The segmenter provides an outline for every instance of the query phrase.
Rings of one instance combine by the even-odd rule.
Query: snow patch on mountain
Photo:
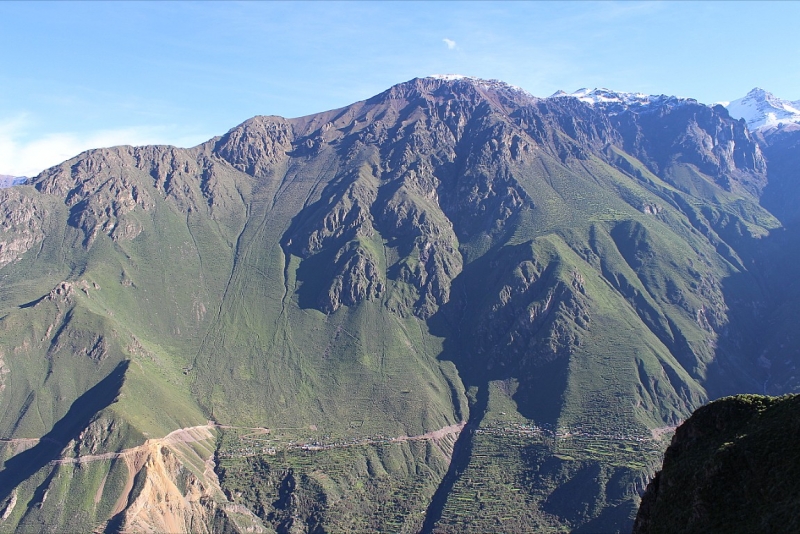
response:
[[[553,94],[550,98],[566,97],[573,97],[590,105],[612,103],[621,103],[627,105],[649,103],[650,97],[642,93],[633,93],[617,92],[604,88],[596,88],[592,89],[586,88],[582,88],[572,93],[567,93],[563,91],[559,91]]]
[[[655,105],[691,103],[698,103],[695,99],[665,95],[649,95],[642,93],[617,92],[606,88],[582,88],[572,93],[568,93],[564,91],[558,91],[548,98],[575,98],[591,106],[597,106],[602,108],[611,115],[618,113],[630,108],[640,109]]]
[[[800,101],[790,101],[781,99],[760,88],[754,88],[746,96],[728,103],[719,103],[727,108],[731,117],[738,119],[744,119],[751,130],[769,129],[784,124],[800,123]]]
[[[466,79],[477,80],[477,78],[471,77],[465,75],[457,74],[434,74],[427,77],[429,78],[436,79],[448,81],[452,81]]]

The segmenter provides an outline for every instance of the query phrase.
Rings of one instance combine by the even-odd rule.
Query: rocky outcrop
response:
[[[793,532],[800,529],[796,508],[800,495],[800,455],[796,446],[796,437],[800,431],[800,396],[771,397],[744,395],[719,400],[699,409],[677,429],[670,445],[665,454],[663,468],[650,482],[643,496],[634,527],[633,534],[648,534],[682,532]]]
[[[321,310],[326,313],[333,313],[342,306],[354,306],[365,300],[371,300],[379,298],[385,290],[385,282],[380,264],[367,247],[361,245],[359,241],[355,240],[350,242],[338,251],[334,259],[334,276],[328,289],[320,295],[319,305]]]
[[[213,140],[194,149],[182,149],[168,146],[118,147],[88,151],[58,166],[45,170],[32,183],[42,193],[62,198],[69,211],[68,224],[82,231],[84,248],[89,249],[100,234],[105,234],[115,241],[131,241],[143,231],[140,217],[153,210],[158,195],[170,203],[181,213],[188,214],[200,211],[225,224],[238,219],[243,208],[241,195],[230,175],[235,172],[225,160],[211,154],[214,145]]]
[[[510,275],[494,297],[489,311],[479,324],[476,333],[477,353],[486,359],[486,369],[495,373],[509,373],[522,374],[534,372],[535,368],[561,358],[568,357],[581,343],[581,333],[587,329],[591,320],[582,275],[576,271],[570,274],[571,281],[563,280],[558,272],[562,267],[556,263],[543,264],[534,258],[523,260],[510,270]],[[504,268],[499,272],[509,272]]]
[[[130,146],[93,151],[45,171],[36,178],[35,186],[40,192],[64,198],[64,202],[70,210],[69,224],[83,231],[85,248],[90,247],[99,234],[103,233],[116,240],[131,240],[141,232],[141,225],[131,213],[137,207],[145,211],[153,208],[153,200],[147,190],[136,184],[136,180],[127,177],[125,169],[132,166],[133,160]]]
[[[229,163],[235,168],[249,175],[260,178],[272,175],[277,165],[287,160],[293,148],[294,134],[291,124],[285,119],[281,117],[275,117],[257,116],[232,129],[215,143],[214,152]]]
[[[0,267],[15,261],[21,256],[44,238],[43,221],[47,214],[43,206],[35,199],[21,193],[16,189],[1,189],[0,194]]]
[[[122,530],[128,532],[144,532],[148,531],[167,532],[212,532],[216,507],[212,492],[192,473],[187,471],[179,459],[170,449],[154,441],[146,444],[128,462],[134,469],[139,466],[135,476],[141,478],[138,485],[138,494],[127,495],[128,504],[124,511],[124,526]]]
[[[426,318],[432,315],[440,306],[449,301],[451,281],[462,271],[462,260],[453,226],[435,203],[421,199],[414,193],[417,176],[413,171],[381,209],[379,219],[383,235],[396,243],[397,263],[388,267],[396,280],[416,288],[416,298],[412,304],[397,300],[389,305],[401,314],[411,310],[420,317]]]
[[[106,532],[168,532],[172,533],[251,532],[267,532],[260,520],[251,513],[229,503],[220,487],[211,453],[215,438],[213,431],[205,426],[181,429],[162,438],[146,440],[142,445],[125,449],[115,453],[102,452],[118,440],[123,429],[112,419],[101,416],[82,432],[70,445],[72,457],[58,462],[82,465],[107,465],[106,462],[117,461],[123,464],[128,478],[120,490],[110,518],[104,526]],[[108,474],[96,490],[96,500],[110,490],[106,488]]]
[[[331,187],[330,198],[323,192],[323,199],[316,209],[318,217],[311,218],[304,228],[291,237],[289,245],[303,257],[308,257],[328,246],[336,246],[359,237],[373,237],[373,220],[370,210],[377,196],[378,184],[377,179],[364,168],[350,176],[343,177],[336,187]]]

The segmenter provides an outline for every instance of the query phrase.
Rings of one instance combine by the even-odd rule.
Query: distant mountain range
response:
[[[685,103],[698,104],[697,100],[688,98],[663,95],[648,95],[641,93],[632,93],[618,92],[603,88],[588,89],[584,88],[571,93],[558,91],[548,98],[560,98],[569,97],[577,99],[592,106],[600,106],[613,112],[631,108],[641,109],[649,106],[662,105],[667,102],[675,104]]]
[[[744,119],[751,131],[764,130],[783,125],[800,124],[800,100],[794,101],[783,100],[760,88],[754,88],[745,96],[730,102],[719,102],[718,104],[726,107],[733,118]],[[670,101],[675,103],[686,102],[698,103],[696,99],[664,95],[647,95],[643,93],[620,92],[604,88],[583,88],[571,93],[559,90],[548,98],[572,97],[591,105],[602,105],[608,113],[614,113],[614,110],[633,107],[638,108]],[[519,87],[509,85],[497,80],[483,80],[473,77],[455,74],[433,75],[428,78],[447,81],[468,80],[481,83],[489,87],[502,85],[534,98],[531,94]],[[28,178],[0,174],[0,188],[23,184]]]
[[[34,177],[27,186],[0,191],[0,531],[368,532],[630,532],[640,496],[660,463],[674,428],[707,401],[735,393],[779,394],[800,391],[800,287],[795,282],[800,250],[799,136],[791,125],[753,130],[725,108],[686,98],[619,93],[598,88],[540,98],[500,81],[448,75],[413,79],[350,106],[293,119],[259,115],[194,148],[120,146],[87,151]]]
[[[796,124],[800,123],[800,101],[793,102],[781,99],[760,88],[754,88],[746,96],[730,102],[720,102],[734,119],[744,119],[751,131],[770,129],[781,125]],[[698,103],[695,99],[661,95],[648,95],[641,93],[625,93],[602,88],[589,89],[583,88],[571,93],[558,91],[549,98],[572,97],[591,105],[600,105],[610,110],[626,108],[640,108],[651,105],[656,105],[666,101],[678,102],[689,102]]]
[[[16,185],[21,185],[27,182],[27,177],[19,177],[8,175],[0,175],[0,188],[4,188],[9,187]]]

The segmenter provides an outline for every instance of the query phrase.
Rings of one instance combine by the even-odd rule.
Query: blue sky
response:
[[[163,143],[190,146],[222,133],[253,115],[270,114],[294,117],[343,106],[369,97],[407,79],[438,73],[454,73],[505,80],[538,96],[590,87],[693,97],[707,103],[741,97],[756,85],[788,100],[800,100],[800,41],[794,37],[800,14],[800,2],[579,2],[220,2],[0,2],[0,174],[32,175],[87,148],[120,144]]]

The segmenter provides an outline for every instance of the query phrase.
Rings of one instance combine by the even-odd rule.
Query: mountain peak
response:
[[[772,93],[769,92],[759,87],[755,87],[746,94],[746,97],[761,98],[773,97]]]
[[[726,106],[731,116],[738,119],[745,119],[750,130],[769,129],[783,124],[800,123],[800,101],[794,102],[782,99],[763,89],[755,87],[743,97],[728,103]]]
[[[647,100],[648,96],[642,93],[633,93],[619,92],[604,88],[582,88],[572,93],[567,93],[563,91],[558,91],[549,98],[569,97],[573,97],[592,105],[600,103],[608,103],[612,102],[628,104],[638,102],[643,102]]]
[[[434,74],[427,77],[429,78],[448,81],[460,80],[465,79],[473,80],[477,80],[479,79],[474,77],[458,74]]]

